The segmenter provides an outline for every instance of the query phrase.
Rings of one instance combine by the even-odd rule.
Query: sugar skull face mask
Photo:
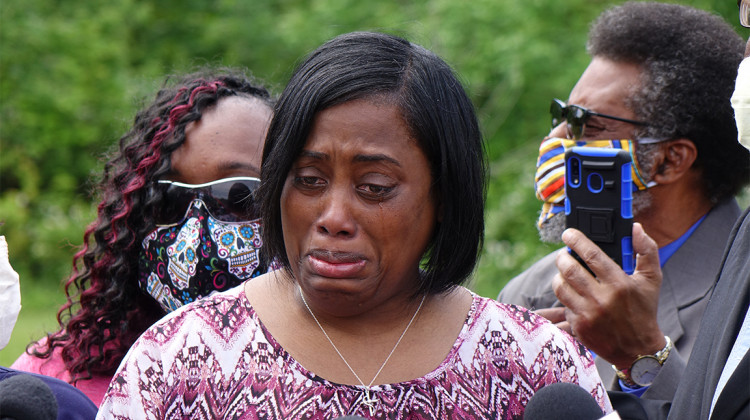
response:
[[[139,286],[158,301],[165,311],[170,312],[185,304],[219,291],[223,291],[239,285],[245,280],[267,272],[267,265],[260,260],[259,252],[262,244],[260,220],[226,222],[218,220],[211,216],[202,200],[196,199],[191,203],[182,223],[173,226],[159,227],[144,238],[139,259]]]

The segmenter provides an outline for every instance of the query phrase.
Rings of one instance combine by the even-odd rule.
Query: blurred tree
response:
[[[357,30],[376,30],[398,34],[432,49],[455,67],[475,102],[485,134],[491,166],[491,182],[488,193],[486,245],[473,288],[481,294],[493,297],[507,280],[554,247],[539,243],[534,225],[539,206],[533,194],[533,175],[538,143],[549,128],[548,104],[551,97],[565,98],[589,60],[584,49],[588,25],[602,10],[618,2],[601,0],[475,0],[471,1],[433,0],[363,2],[354,0],[266,0],[246,1],[160,0],[80,1],[30,0],[0,2],[0,219],[0,234],[7,235],[13,264],[25,282],[56,287],[69,273],[73,249],[81,243],[83,229],[94,218],[92,183],[101,170],[102,158],[127,128],[137,107],[157,89],[166,74],[188,71],[197,65],[210,64],[246,67],[279,93],[297,60],[336,34]],[[718,12],[738,28],[735,4],[726,0],[697,0],[683,3]]]

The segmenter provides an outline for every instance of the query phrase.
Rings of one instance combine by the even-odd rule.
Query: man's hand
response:
[[[565,312],[567,308],[561,307],[552,307],[550,308],[546,308],[535,310],[534,312],[539,315],[545,318],[555,325],[559,328],[567,332],[572,335],[569,322],[567,321]]]
[[[577,253],[594,273],[595,278],[566,251],[559,252],[556,262],[559,272],[553,280],[553,290],[564,307],[565,319],[569,325],[567,330],[596,354],[621,369],[629,368],[634,360],[640,355],[655,354],[667,344],[656,320],[659,294],[662,277],[656,243],[647,236],[639,222],[633,225],[633,248],[637,255],[635,272],[629,276],[597,246],[576,229],[567,229],[561,236],[566,245]],[[558,319],[557,325],[565,330],[565,323]],[[548,316],[555,317],[552,311]]]

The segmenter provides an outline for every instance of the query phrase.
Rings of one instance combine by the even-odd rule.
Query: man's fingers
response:
[[[566,318],[566,307],[555,307],[549,308],[539,309],[533,312],[547,319],[548,320],[560,329],[565,331],[571,334],[571,328],[569,323]]]
[[[590,287],[597,282],[592,275],[566,250],[562,250],[557,255],[556,262],[558,273],[553,280],[552,285],[553,291],[564,306],[567,306],[575,300],[582,296],[590,296]]]
[[[555,324],[558,328],[562,330],[575,337],[575,335],[572,331],[570,323],[568,321],[564,321]]]
[[[636,254],[636,271],[650,279],[661,278],[660,274],[656,277],[655,273],[660,273],[660,264],[658,251],[658,247],[654,240],[647,235],[640,223],[634,223],[633,228],[633,247]]]
[[[545,318],[553,323],[557,323],[565,321],[565,307],[554,307],[552,308],[548,308],[540,309],[533,312]]]
[[[564,231],[562,237],[564,243],[580,257],[594,274],[596,283],[607,283],[612,277],[612,273],[621,272],[624,276],[625,274],[621,267],[594,243],[581,232],[571,228]]]

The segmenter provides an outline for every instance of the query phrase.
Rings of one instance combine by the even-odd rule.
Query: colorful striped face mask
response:
[[[633,184],[634,190],[644,190],[657,184],[652,181],[647,183],[642,174],[633,147],[634,141],[625,139],[619,140],[590,140],[584,141],[552,137],[544,140],[540,145],[535,182],[536,196],[543,201],[543,207],[537,223],[540,228],[549,219],[556,214],[564,212],[565,198],[565,180],[564,155],[565,151],[575,146],[581,146],[601,148],[614,148],[628,151],[632,160]],[[643,144],[656,143],[660,140],[646,139],[640,139],[636,142]]]

